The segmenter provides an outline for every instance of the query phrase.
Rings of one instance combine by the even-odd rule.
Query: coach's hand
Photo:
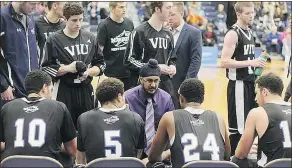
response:
[[[250,65],[253,67],[258,67],[265,68],[266,66],[266,60],[261,58],[257,58],[259,59],[250,60]]]
[[[6,90],[6,92],[5,90],[2,94],[1,92],[1,99],[4,100],[8,101],[14,99],[13,90],[13,88],[9,86]]]

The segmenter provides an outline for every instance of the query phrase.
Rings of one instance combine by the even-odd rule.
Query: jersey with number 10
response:
[[[171,161],[173,167],[181,167],[185,164],[191,161],[200,160],[224,160],[225,144],[222,136],[220,131],[217,114],[211,111],[205,111],[201,114],[191,114],[189,111],[182,109],[173,112],[174,119],[175,123],[175,138],[170,148],[171,152]]]
[[[76,132],[69,112],[64,104],[60,102],[52,100],[44,99],[29,98],[29,100],[25,98],[21,98],[12,101],[4,105],[1,112],[0,123],[0,140],[5,143],[5,149],[2,155],[2,159],[14,155],[22,155],[45,156],[60,160],[61,154],[60,155],[61,148],[61,144],[73,140],[76,136]]]
[[[268,103],[264,105],[263,106],[267,114],[269,122],[269,124],[266,131],[265,132],[259,140],[258,145],[259,145],[259,149],[262,150],[267,157],[267,162],[269,162],[276,159],[286,158],[290,158],[292,157],[291,146],[292,129],[291,124],[291,103],[288,102],[284,104],[280,104]]]
[[[244,61],[251,60],[255,59],[255,45],[254,38],[252,32],[249,28],[246,30],[243,29],[236,24],[235,24],[229,29],[236,32],[238,37],[238,40],[233,56],[230,58],[237,61]],[[255,67],[246,67],[244,68],[227,68],[226,71],[227,78],[234,81],[236,80],[251,81],[255,81],[256,77],[254,74]]]

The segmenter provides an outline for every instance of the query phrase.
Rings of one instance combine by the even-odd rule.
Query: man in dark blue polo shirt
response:
[[[150,59],[148,63],[143,66],[140,71],[140,75],[139,80],[141,85],[135,87],[125,92],[126,101],[129,106],[130,110],[135,112],[139,114],[145,122],[145,130],[147,146],[144,150],[145,154],[149,155],[148,154],[152,141],[154,137],[160,120],[165,113],[169,111],[174,110],[174,105],[171,96],[166,92],[158,88],[160,79],[161,72],[156,59]]]

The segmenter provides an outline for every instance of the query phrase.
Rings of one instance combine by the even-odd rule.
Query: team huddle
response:
[[[6,101],[2,105],[0,120],[1,160],[14,155],[46,156],[58,160],[65,168],[81,164],[85,165],[98,158],[111,157],[134,157],[142,160],[147,167],[151,167],[157,163],[174,167],[180,167],[192,161],[201,160],[231,161],[241,167],[258,167],[256,161],[249,159],[248,155],[256,154],[258,161],[264,154],[267,158],[266,163],[281,158],[291,158],[291,103],[284,101],[281,96],[284,88],[283,80],[272,72],[258,77],[254,74],[255,68],[265,68],[265,59],[255,59],[252,32],[248,27],[252,21],[254,8],[252,2],[238,2],[235,6],[235,10],[238,14],[238,21],[230,28],[225,37],[222,53],[222,67],[226,68],[226,75],[229,80],[227,97],[228,101],[228,128],[222,116],[215,111],[200,108],[205,99],[205,85],[198,79],[185,76],[177,83],[173,83],[178,68],[176,63],[180,58],[176,51],[175,45],[178,40],[172,31],[163,26],[170,14],[180,13],[184,3],[160,2],[151,2],[153,16],[135,29],[132,21],[124,17],[126,6],[125,2],[110,2],[112,15],[101,22],[98,29],[97,37],[81,28],[83,17],[83,7],[78,3],[48,2],[49,13],[39,17],[35,24],[35,31],[31,31],[32,21],[25,15],[18,16],[19,2],[14,2],[1,8],[1,21],[9,22],[9,18],[4,12],[13,13],[13,19],[18,25],[17,31],[24,29],[29,43],[37,43],[40,57],[32,59],[31,54],[38,49],[28,50],[29,60],[23,63],[29,67],[20,73],[20,67],[14,67],[22,62],[12,57],[15,52],[10,51],[13,46],[5,45],[3,41],[15,44],[9,36],[13,36],[6,26],[1,25],[0,47],[2,52],[0,58],[1,99]],[[108,77],[99,83],[95,92],[91,83],[94,77],[104,75]],[[36,39],[30,38],[35,33]]]

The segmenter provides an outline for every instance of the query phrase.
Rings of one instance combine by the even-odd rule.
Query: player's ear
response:
[[[142,83],[142,77],[138,77],[140,78],[138,80],[141,85]]]
[[[48,86],[49,85],[45,84],[42,86],[42,90],[41,88],[40,92],[45,93],[46,93],[46,90],[48,90]]]

